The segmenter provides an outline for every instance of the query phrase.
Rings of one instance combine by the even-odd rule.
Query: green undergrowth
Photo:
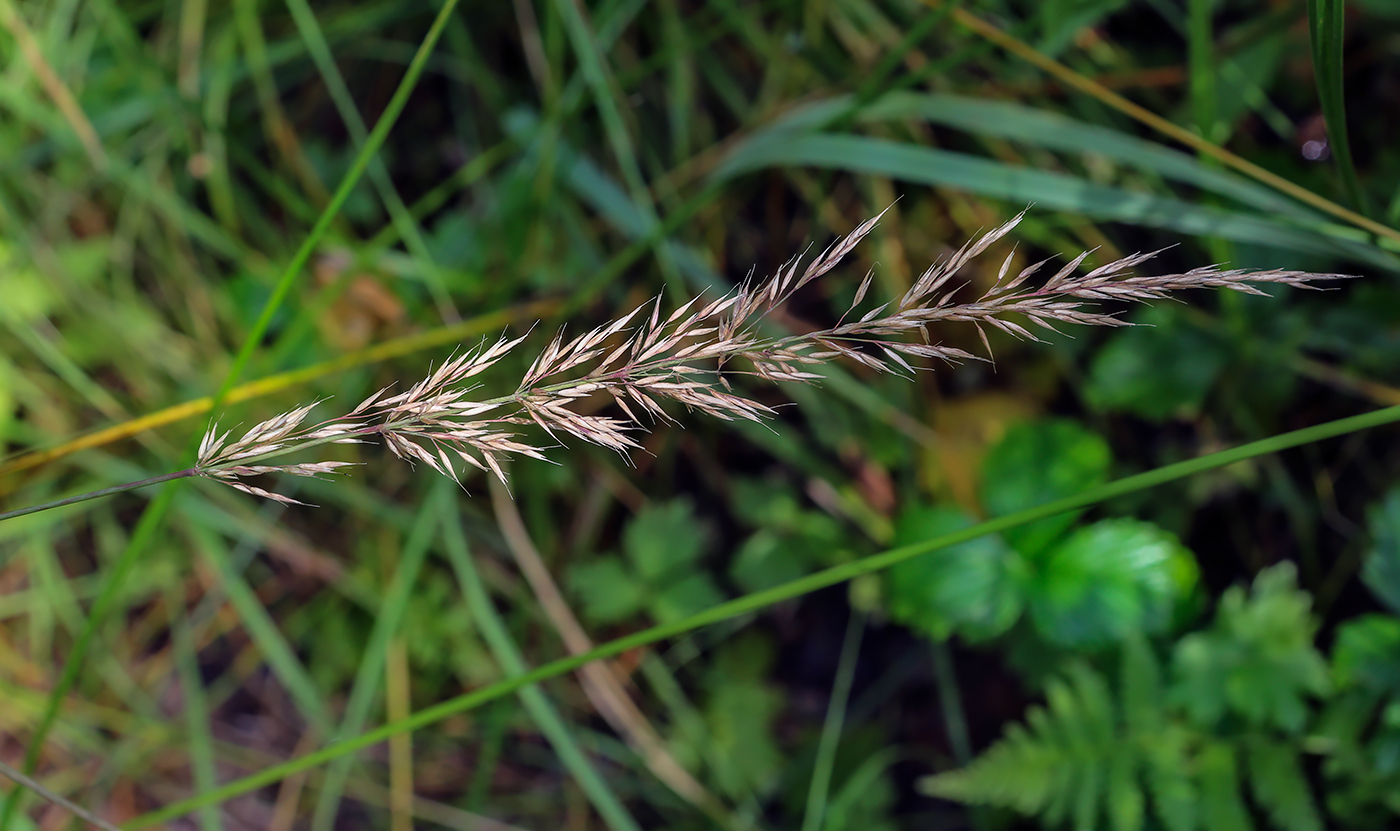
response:
[[[582,333],[660,295],[665,310],[771,272],[894,206],[848,260],[769,321],[775,334],[834,324],[873,270],[867,303],[896,299],[936,258],[1030,206],[1022,226],[961,272],[968,295],[991,286],[999,269],[1091,251],[1084,268],[1164,247],[1146,270],[1183,271],[1210,263],[1356,274],[1324,292],[1204,293],[1115,312],[1138,327],[1050,332],[1037,344],[951,322],[929,336],[990,359],[899,378],[836,362],[818,384],[773,386],[736,374],[737,389],[778,410],[767,425],[732,424],[676,409],[627,460],[574,442],[511,468],[511,501],[494,500],[483,478],[459,488],[374,446],[340,447],[335,458],[362,463],[343,478],[258,483],[318,507],[272,505],[208,483],[178,482],[0,522],[0,765],[35,782],[0,791],[8,829],[71,827],[66,799],[112,824],[340,828],[479,827],[852,829],[1058,827],[1211,831],[1386,827],[1400,811],[1400,451],[1385,407],[1400,403],[1400,163],[1389,119],[1400,17],[1391,2],[1211,2],[589,2],[0,0],[0,511],[178,470],[210,420],[245,426],[317,399],[326,418],[390,383],[402,391],[453,352],[505,327],[528,342],[479,379],[485,396],[508,392],[560,326]],[[1164,136],[1114,102],[1003,47],[1029,46],[1216,147]],[[204,396],[235,401],[149,426],[134,420]],[[244,397],[236,385],[300,369],[299,381]],[[574,672],[592,646],[615,686]],[[1171,466],[1245,444],[1231,465]],[[121,433],[69,454],[64,442],[110,427]],[[966,15],[1014,39],[994,46]],[[400,344],[386,360],[360,351]]]

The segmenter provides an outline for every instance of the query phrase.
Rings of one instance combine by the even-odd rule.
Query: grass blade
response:
[[[1331,201],[1226,150],[1132,102],[1090,79],[1041,53],[960,7],[955,6],[951,14],[957,23],[1034,65],[1071,87],[1088,95],[1161,133],[1225,164],[1255,179],[1335,217],[1395,243],[1400,242],[1400,231],[1383,225]],[[942,0],[925,0],[936,5],[942,5]]]
[[[445,551],[460,584],[475,623],[501,667],[512,675],[523,675],[528,669],[504,622],[496,611],[472,560],[454,501],[455,495],[451,490],[442,488],[436,500]],[[639,826],[575,741],[564,720],[539,686],[530,685],[517,690],[520,699],[560,759],[608,826],[615,831],[635,831]]]
[[[399,733],[416,730],[515,692],[527,686],[573,671],[584,665],[751,612],[871,573],[877,572],[917,556],[1062,513],[1083,508],[1239,462],[1288,449],[1400,421],[1400,407],[1391,407],[1296,430],[1113,481],[1069,497],[987,521],[964,530],[822,570],[768,590],[752,593],[673,623],[655,626],[609,642],[584,654],[558,659],[526,672],[419,711],[413,716],[287,762],[136,818],[127,824],[128,831],[149,827],[278,781],[299,772],[384,741]]]
[[[1355,166],[1350,146],[1345,107],[1344,76],[1344,3],[1340,0],[1308,0],[1308,18],[1314,73],[1320,102],[1327,130],[1328,144],[1338,168],[1342,185],[1348,199],[1360,213],[1370,215],[1369,206]]]
[[[435,531],[437,518],[434,512],[425,508],[419,511],[403,547],[402,555],[375,617],[375,622],[353,682],[343,718],[331,741],[343,741],[360,733],[370,716],[384,678],[384,669],[391,640],[398,633],[405,616]],[[313,831],[326,831],[334,825],[354,757],[346,754],[329,767],[318,797],[311,824]],[[454,487],[445,477],[432,485],[437,490]]]
[[[861,637],[864,632],[866,621],[865,613],[857,609],[852,609],[841,652],[831,696],[819,744],[802,825],[802,831],[819,831],[823,825],[833,768],[845,719]]]
[[[1076,176],[1008,165],[976,156],[856,135],[808,134],[740,146],[714,173],[716,178],[728,178],[747,171],[772,166],[804,165],[900,179],[905,181],[955,188],[982,195],[1099,218],[1167,229],[1193,236],[1211,236],[1303,252],[1345,256],[1393,271],[1400,271],[1400,260],[1368,244],[1339,240],[1285,223],[1247,214],[1206,208],[1181,200],[1098,185]]]
[[[446,0],[399,85],[365,144],[355,158],[332,198],[292,259],[285,268],[258,318],[246,336],[225,377],[213,397],[211,409],[219,409],[242,374],[280,307],[306,264],[406,105],[436,43],[457,4],[457,0]],[[128,573],[162,524],[179,486],[166,483],[141,516],[127,546],[111,569],[84,627],[68,656],[59,679],[51,693],[45,713],[30,740],[22,771],[28,775],[35,770],[44,741],[56,718],[60,704],[76,680],[97,629],[114,603]],[[0,816],[0,831],[6,831],[14,815],[20,810],[25,792],[19,791],[7,800]],[[192,439],[185,454],[186,466],[193,460],[198,438]]]

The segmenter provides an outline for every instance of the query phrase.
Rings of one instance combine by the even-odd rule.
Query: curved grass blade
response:
[[[1308,19],[1314,74],[1327,131],[1328,145],[1335,160],[1347,198],[1358,211],[1366,215],[1370,214],[1369,206],[1356,169],[1350,146],[1345,107],[1344,76],[1344,3],[1340,0],[1308,0]]]
[[[439,704],[346,741],[269,768],[222,787],[170,805],[131,820],[126,826],[129,831],[149,827],[250,791],[380,742],[400,733],[414,731],[510,694],[524,687],[571,672],[588,663],[661,641],[887,568],[917,556],[1039,520],[1264,455],[1400,421],[1400,407],[1391,407],[1308,427],[1119,479],[1077,494],[982,523],[957,532],[829,568],[767,590],[752,593],[676,622],[656,626],[603,644],[586,653],[562,658]]]
[[[423,507],[415,518],[394,573],[374,617],[375,621],[355,675],[343,717],[331,740],[338,741],[354,736],[363,729],[379,696],[390,643],[401,627],[438,524],[435,512]],[[336,760],[328,769],[319,794],[311,823],[312,831],[327,831],[334,826],[343,794],[349,779],[354,756],[346,755]],[[443,479],[434,484],[439,489],[452,486]]]
[[[1238,156],[1163,118],[1115,93],[1098,83],[1041,53],[1025,43],[954,4],[952,15],[957,23],[1043,70],[1069,86],[1098,100],[1104,104],[1205,155],[1218,159],[1224,164],[1322,211],[1385,239],[1392,244],[1400,243],[1400,231],[1383,225],[1331,201]],[[940,7],[947,0],[924,0],[929,4]]]
[[[458,0],[445,0],[413,60],[367,141],[355,158],[319,219],[285,269],[234,359],[226,376],[213,397],[211,409],[220,408],[244,370],[279,308],[314,251],[404,108]],[[127,546],[109,572],[84,626],[74,643],[58,680],[50,694],[47,708],[30,740],[21,772],[31,774],[36,769],[44,741],[56,718],[62,701],[75,683],[97,629],[116,600],[127,575],[158,530],[179,489],[177,484],[166,483],[157,496],[142,513]],[[0,816],[0,831],[6,831],[13,817],[21,808],[26,791],[19,791],[6,801]],[[184,455],[184,468],[193,462],[198,442],[193,438]]]
[[[1316,232],[1249,214],[1206,208],[1182,200],[1104,186],[1070,175],[1008,165],[977,156],[855,135],[806,134],[776,137],[738,147],[713,175],[720,179],[771,166],[805,165],[900,179],[904,181],[955,188],[1016,203],[1029,203],[1095,218],[1168,229],[1191,236],[1212,236],[1290,250],[1334,256],[1340,255],[1393,271],[1400,271],[1400,260],[1368,244],[1336,239]]]
[[[937,93],[899,92],[885,94],[857,111],[854,120],[861,124],[915,118],[982,136],[1001,138],[1068,153],[1092,152],[1168,179],[1209,191],[1262,211],[1275,213],[1306,224],[1321,225],[1323,215],[1244,177],[1205,165],[1198,158],[1114,129],[1084,122],[1059,113],[1012,102]],[[852,96],[838,96],[802,106],[773,121],[770,126],[750,137],[750,142],[759,142],[770,133],[798,130],[814,131],[840,120],[842,113],[856,101]]]
[[[376,152],[371,158],[368,174],[391,218],[391,223],[421,270],[440,315],[446,322],[458,322],[460,318],[447,291],[442,271],[433,258],[419,226],[391,181],[387,168]],[[336,64],[314,13],[307,0],[285,0],[303,42],[315,63],[330,96],[357,150],[365,145],[368,131],[345,81]]]
[[[853,608],[849,619],[826,716],[819,744],[802,824],[802,831],[820,831],[827,811],[830,783],[846,715],[846,710],[854,677],[855,664],[859,654],[860,641],[865,629],[866,617],[865,612]]]
[[[441,528],[444,549],[460,584],[474,622],[501,667],[512,675],[525,674],[527,667],[504,622],[497,612],[471,558],[452,489],[439,487],[435,496],[436,510]],[[564,765],[608,826],[615,831],[632,831],[639,826],[575,741],[565,721],[539,685],[529,685],[517,690],[521,701]]]

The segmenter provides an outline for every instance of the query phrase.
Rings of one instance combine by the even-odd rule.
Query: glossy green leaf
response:
[[[1396,614],[1400,614],[1400,487],[1391,491],[1368,512],[1368,526],[1372,539],[1372,545],[1362,570],[1362,579],[1374,594]]]
[[[1040,557],[1028,586],[1030,617],[1041,636],[1053,643],[1079,648],[1117,641],[1135,631],[1154,632],[1164,629],[1171,622],[1176,605],[1194,590],[1198,575],[1193,556],[1173,535],[1150,523],[1131,520],[1107,520],[1079,529]]]
[[[1106,442],[1076,422],[1064,419],[1050,419],[1014,425],[988,453],[982,465],[981,497],[988,513],[997,516],[1072,495],[1107,480],[1111,454]],[[1006,532],[1003,536],[1016,551],[1033,561],[1074,524],[1079,513],[1066,513]]]
[[[889,570],[885,579],[889,615],[898,621],[939,641],[958,633],[973,641],[997,636],[1011,627],[1021,615],[1027,572],[1025,561],[998,537],[988,536],[900,563]],[[916,507],[902,514],[897,524],[896,545],[913,544],[972,526],[975,521],[954,507]]]
[[[1170,307],[1158,306],[1147,309],[1135,316],[1134,322],[1142,325],[1114,333],[1093,357],[1083,393],[1087,404],[1101,411],[1130,413],[1155,422],[1175,417],[1191,418],[1197,415],[1228,358],[1228,349],[1219,340],[1181,320],[1180,314]]]

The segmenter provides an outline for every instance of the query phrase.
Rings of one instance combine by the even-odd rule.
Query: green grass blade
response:
[[[1308,229],[1249,214],[1205,208],[1186,201],[1098,185],[1080,177],[1004,164],[977,156],[861,136],[813,134],[787,137],[742,145],[715,172],[716,179],[724,179],[767,167],[808,166],[894,178],[909,182],[955,188],[980,195],[1107,220],[1166,229],[1193,236],[1210,236],[1289,250],[1333,256],[1342,255],[1392,271],[1400,271],[1400,260],[1368,244],[1336,239]]]
[[[199,553],[220,577],[220,588],[226,596],[241,624],[278,681],[282,684],[301,715],[322,737],[330,734],[332,725],[327,716],[325,698],[267,610],[242,575],[232,567],[224,541],[218,538],[208,520],[202,519],[189,525],[199,545]],[[182,508],[197,518],[209,513],[187,494],[181,497]]]
[[[402,112],[458,0],[445,0],[417,53],[380,118],[315,225],[285,268],[259,316],[246,336],[224,379],[213,397],[212,409],[218,411],[240,377],[294,283]],[[32,737],[22,772],[29,774],[35,770],[43,743],[55,719],[62,700],[71,688],[85,660],[95,632],[114,603],[125,579],[139,556],[157,532],[179,489],[177,483],[166,483],[141,516],[125,550],[113,566],[83,629],[69,654],[58,682],[51,693],[48,707]],[[26,792],[19,792],[7,801],[0,817],[0,831],[6,831]],[[186,451],[184,468],[193,459],[198,440],[196,435]]]
[[[452,490],[441,489],[436,500],[445,551],[465,596],[475,624],[501,667],[512,675],[522,675],[529,669],[493,604],[471,558]],[[639,831],[639,826],[575,741],[564,721],[539,685],[529,685],[517,690],[520,699],[564,765],[608,826],[615,831]]]
[[[676,622],[656,626],[600,645],[585,653],[558,659],[525,673],[489,685],[425,709],[408,718],[292,760],[216,789],[135,818],[124,826],[132,831],[161,823],[203,807],[248,792],[409,731],[413,731],[510,694],[522,688],[573,671],[586,664],[711,625],[871,573],[924,554],[1049,517],[1141,491],[1235,463],[1375,427],[1400,422],[1400,405],[1308,427],[1119,479],[1072,496],[984,522],[961,531],[839,565],[760,592],[749,594]]]
[[[217,782],[212,733],[209,720],[209,702],[198,664],[198,653],[184,605],[184,598],[177,581],[167,592],[167,606],[173,619],[172,624],[176,667],[184,705],[188,745],[195,789],[200,792],[217,787]],[[208,806],[199,812],[199,821],[202,831],[221,831],[222,825],[219,812],[215,806]]]
[[[1217,68],[1214,29],[1214,16],[1217,0],[1188,0],[1187,32],[1190,100],[1197,133],[1206,140],[1216,144],[1221,143],[1225,137],[1225,130],[1218,117],[1216,82],[1219,73]]]
[[[368,720],[379,694],[391,639],[397,634],[405,617],[436,529],[438,515],[433,511],[423,507],[416,516],[402,551],[392,579],[385,593],[353,682],[342,720],[333,737],[333,741],[343,741],[359,734]],[[339,758],[329,768],[318,797],[311,824],[313,831],[329,831],[334,825],[354,757],[348,754]],[[440,477],[433,486],[436,491],[456,486],[445,477]]]
[[[455,322],[460,319],[447,290],[442,271],[434,260],[421,230],[390,179],[388,171],[376,152],[371,158],[368,174],[391,218],[391,223],[421,269],[429,290],[444,321]],[[368,134],[367,129],[346,83],[336,64],[314,13],[306,0],[285,0],[305,45],[327,86],[327,90],[357,149],[364,147]]]
[[[595,37],[578,0],[556,0],[555,5],[564,22],[566,31],[579,61],[583,77],[593,95],[610,146],[617,160],[634,206],[653,225],[659,222],[651,196],[642,174],[635,147],[624,122],[618,100],[621,91],[616,91],[602,51],[604,45]],[[654,249],[668,284],[675,293],[681,291],[677,266],[672,255],[664,245],[657,245]],[[672,299],[684,299],[678,294]]]
[[[1354,208],[1364,215],[1370,216],[1369,206],[1352,158],[1345,109],[1344,72],[1344,0],[1308,0],[1309,28],[1315,78],[1320,102],[1327,129],[1329,147],[1338,167],[1343,188]]]
[[[864,632],[866,621],[865,613],[857,609],[852,609],[839,660],[832,693],[822,731],[810,784],[801,831],[819,831],[823,825],[833,768],[844,724],[861,638]]]
[[[1069,153],[1091,152],[1160,176],[1223,196],[1263,212],[1276,213],[1304,223],[1322,224],[1322,214],[1242,176],[1203,163],[1201,159],[1115,129],[1087,123],[1062,114],[1016,103],[955,95],[906,92],[887,94],[859,112],[860,123],[878,123],[890,120],[918,118],[981,136],[1000,138]],[[775,122],[770,129],[788,129],[792,126],[820,123],[820,119],[844,100],[845,96],[818,103]]]

